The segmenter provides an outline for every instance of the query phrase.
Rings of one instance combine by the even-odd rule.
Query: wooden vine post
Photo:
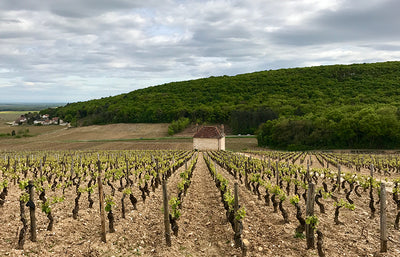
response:
[[[240,234],[238,221],[235,216],[234,219],[234,230],[235,236],[234,234],[235,247],[237,248],[241,246]],[[238,199],[238,184],[239,183],[235,182],[234,187],[234,213],[236,217],[237,213],[237,212],[239,208]]]
[[[126,171],[126,181],[128,181],[129,175],[129,162],[125,154]]]
[[[166,180],[163,180],[163,186],[162,184],[163,190],[163,200],[164,218],[165,234],[166,242],[167,246],[171,247],[171,240],[170,227],[169,216],[168,201],[167,188],[167,184]]]
[[[374,166],[372,163],[370,166],[370,177],[373,178],[374,170]]]
[[[277,160],[276,162],[276,174],[275,172],[276,178],[276,185],[279,185],[280,178],[279,177],[279,170],[278,166],[279,162]]]
[[[106,234],[105,215],[104,196],[103,191],[101,175],[101,163],[99,159],[99,157],[97,162],[98,170],[98,186],[99,194],[100,210],[101,228],[101,238],[102,242],[106,243]]]
[[[28,167],[30,164],[29,159],[29,155],[26,155],[26,165],[24,166]]]
[[[70,168],[71,179],[72,179],[74,171],[74,160],[72,155],[71,157],[71,170]]]
[[[340,192],[340,188],[341,176],[341,167],[342,166],[338,165],[338,169],[337,180],[337,184],[338,192]]]
[[[30,227],[30,238],[32,242],[37,242],[36,225],[35,209],[34,198],[34,184],[32,180],[31,179],[28,183],[29,195],[29,200],[27,204],[29,206],[30,214],[30,222],[31,220]]]
[[[44,177],[43,176],[43,166],[42,159],[40,159],[40,167],[39,165],[40,171],[40,178]]]
[[[380,201],[380,237],[381,245],[380,252],[387,252],[387,243],[388,239],[387,230],[387,217],[386,192],[386,188],[385,183],[381,182]]]
[[[306,217],[310,217],[314,215],[314,206],[315,188],[315,184],[313,183],[309,183],[308,186],[307,196],[306,209]],[[306,224],[306,235],[307,245],[307,249],[313,249],[315,248],[314,229],[314,224],[309,223],[311,224]]]

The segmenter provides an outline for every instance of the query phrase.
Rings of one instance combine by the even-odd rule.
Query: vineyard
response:
[[[400,256],[399,232],[400,210],[399,188],[400,178],[400,161],[397,155],[381,154],[355,154],[260,151],[237,153],[227,151],[209,152],[167,150],[147,151],[62,151],[4,152],[0,154],[0,255],[5,256],[379,256]]]

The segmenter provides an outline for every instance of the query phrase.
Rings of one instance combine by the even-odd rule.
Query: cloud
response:
[[[400,22],[397,11],[400,9],[400,2],[392,0],[390,1],[372,1],[372,3],[361,1],[349,1],[338,10],[325,10],[299,24],[292,25],[285,28],[274,33],[273,38],[275,43],[291,45],[316,45],[332,43],[349,43],[353,45],[362,41],[373,42],[386,42],[389,40],[400,40]]]
[[[396,11],[400,9],[400,2],[395,0],[339,0],[331,1],[309,0],[286,0],[282,1],[268,0],[152,0],[142,1],[120,0],[111,1],[105,0],[1,0],[0,5],[0,86],[0,101],[51,101],[70,102],[96,98],[128,92],[140,88],[170,82],[212,76],[231,75],[262,70],[313,65],[398,60],[400,56],[400,23]]]

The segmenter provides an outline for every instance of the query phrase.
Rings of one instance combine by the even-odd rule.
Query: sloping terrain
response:
[[[0,151],[50,150],[86,150],[90,149],[101,150],[127,150],[131,149],[154,150],[160,149],[185,150],[189,150],[193,148],[193,144],[192,137],[197,129],[193,126],[188,128],[182,132],[177,134],[172,137],[168,136],[168,124],[161,123],[159,124],[119,124],[97,125],[74,128],[69,129],[63,126],[19,126],[13,127],[6,125],[0,126],[0,133],[11,133],[12,130],[18,131],[28,129],[31,136],[18,138],[10,137],[0,138]],[[244,136],[236,138],[226,138],[226,145],[227,149],[233,150],[252,149],[257,148],[257,138]]]

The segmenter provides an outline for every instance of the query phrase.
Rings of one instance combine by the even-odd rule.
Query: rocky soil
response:
[[[137,210],[126,200],[126,218],[121,217],[121,199],[122,193],[117,191],[114,198],[116,203],[114,209],[116,233],[107,233],[107,243],[100,242],[100,223],[97,190],[93,196],[95,203],[92,209],[88,207],[87,194],[80,198],[80,209],[76,221],[72,216],[75,194],[71,189],[66,195],[66,201],[53,205],[53,214],[55,221],[53,231],[46,231],[48,221],[45,215],[38,209],[36,209],[38,242],[30,242],[28,233],[24,250],[17,250],[18,233],[22,226],[19,215],[19,196],[21,192],[17,186],[12,186],[7,196],[4,206],[0,208],[0,256],[241,256],[241,250],[234,247],[233,240],[234,233],[226,218],[220,195],[200,153],[187,194],[183,199],[178,236],[172,236],[172,247],[167,247],[165,242],[162,206],[162,192],[159,186],[143,203],[137,186],[134,193],[138,200]],[[353,196],[357,208],[353,211],[341,208],[340,218],[344,225],[335,225],[333,220],[334,214],[333,199],[322,200],[326,208],[326,214],[321,214],[315,205],[316,215],[320,218],[319,228],[325,236],[323,248],[327,256],[400,256],[399,231],[392,228],[397,208],[388,196],[389,251],[383,254],[379,253],[380,246],[379,235],[379,217],[370,218],[367,195],[363,193],[362,197]],[[306,250],[306,240],[293,237],[298,223],[295,217],[295,208],[287,201],[283,204],[289,215],[290,223],[284,224],[281,212],[274,213],[272,206],[266,206],[264,198],[260,199],[226,171],[219,167],[218,171],[229,180],[229,185],[233,186],[235,182],[239,182],[239,203],[246,208],[246,216],[243,221],[244,228],[242,237],[249,243],[247,256],[318,256],[317,250]],[[176,186],[180,179],[180,168],[168,180],[169,198],[176,196]],[[61,192],[57,190],[54,192],[48,191],[48,198],[54,195],[60,196]],[[345,198],[342,191],[337,198]],[[111,189],[105,186],[106,195]],[[375,205],[379,214],[379,204]]]

